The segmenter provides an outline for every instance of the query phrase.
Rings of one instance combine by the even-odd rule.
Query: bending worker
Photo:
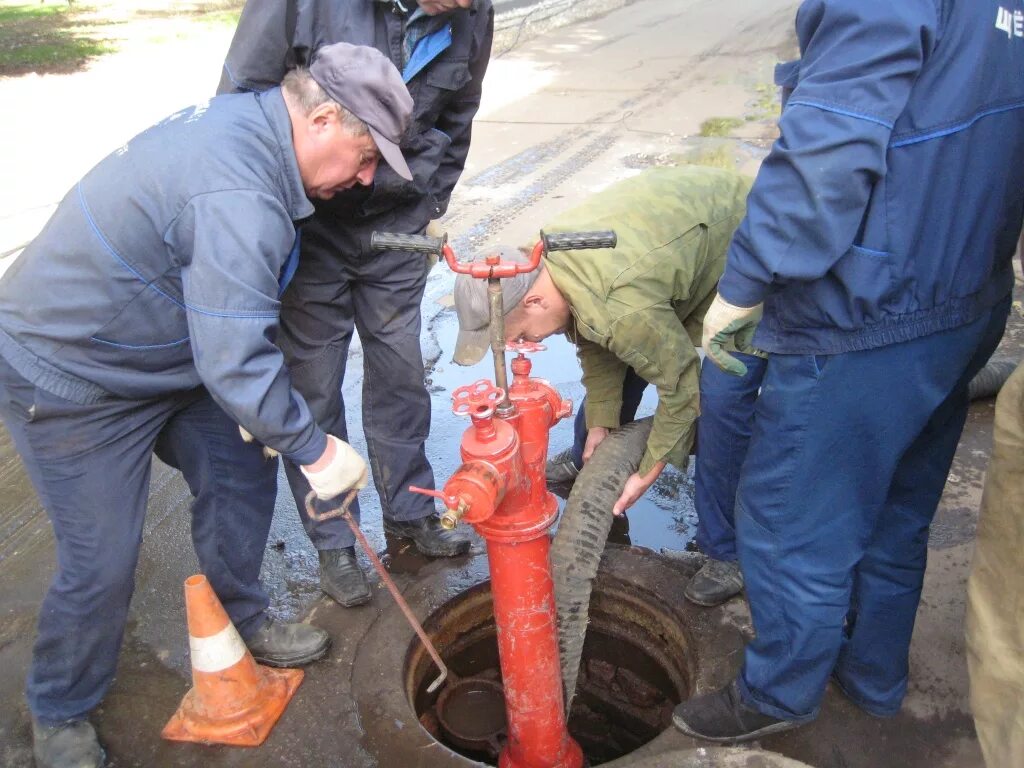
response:
[[[748,214],[735,235],[717,296],[704,321],[705,349],[717,363],[732,365],[719,346],[758,327],[752,342],[770,354],[737,493],[736,516],[739,553],[756,636],[745,648],[744,664],[730,686],[678,705],[673,723],[687,734],[718,742],[745,741],[808,722],[817,716],[829,677],[856,706],[877,717],[897,714],[908,688],[908,654],[926,566],[928,534],[968,412],[967,384],[988,359],[1003,334],[1014,277],[1011,263],[1024,209],[1024,35],[1014,31],[1013,10],[1020,16],[1020,0],[804,0],[795,18],[802,60],[777,69],[778,83],[791,91],[779,120],[780,136],[762,166],[748,201]]]
[[[318,423],[345,439],[347,430],[342,389],[353,332],[359,331],[363,361],[362,422],[374,480],[381,505],[384,529],[390,536],[411,540],[422,554],[433,558],[464,554],[471,544],[463,531],[444,530],[430,498],[408,491],[410,485],[434,489],[435,479],[425,451],[431,415],[420,343],[421,303],[431,262],[421,256],[395,251],[373,252],[368,244],[373,230],[420,235],[431,221],[443,215],[464,167],[490,53],[493,19],[490,0],[247,0],[225,63],[219,91],[262,90],[277,84],[292,61],[302,62],[322,44],[344,42],[375,47],[400,70],[414,100],[413,120],[400,145],[412,172],[411,180],[382,167],[371,187],[345,190],[330,201],[317,201],[315,215],[303,230],[302,257],[291,288],[283,295],[279,342],[297,387],[307,400]],[[319,554],[321,589],[346,608],[371,600],[369,585],[355,558],[353,534],[341,517],[317,523],[308,517],[303,500],[310,486],[293,461],[284,465],[305,530]]]
[[[696,348],[701,336],[701,321],[715,293],[730,238],[744,214],[749,181],[732,172],[692,166],[649,170],[598,193],[584,205],[557,218],[546,229],[551,232],[614,229],[619,237],[616,250],[557,251],[547,254],[538,270],[502,280],[507,339],[537,341],[562,331],[577,345],[585,389],[586,459],[609,431],[634,418],[644,386],[655,384],[659,395],[652,430],[637,472],[628,479],[613,511],[621,515],[653,484],[668,463],[685,469],[698,426],[700,361]],[[709,559],[687,587],[687,597],[703,605],[716,605],[741,591],[743,582],[736,560],[732,512],[737,464],[745,452],[750,413],[764,362],[752,355],[744,355],[750,370],[741,383],[715,369],[708,381],[711,431],[719,434],[701,435],[697,469],[719,467],[727,474],[703,484],[705,499],[717,502],[698,506],[698,542]],[[489,348],[487,282],[460,275],[455,282],[455,304],[461,327],[453,361],[467,366],[479,361]],[[525,261],[525,257],[507,250],[502,258]]]
[[[370,183],[382,154],[398,173],[409,174],[397,145],[410,117],[411,99],[392,64],[372,49],[341,44],[323,49],[308,70],[290,72],[281,87],[257,94],[224,96],[180,112],[142,133],[98,164],[68,193],[44,229],[0,281],[0,413],[54,527],[59,569],[42,606],[26,693],[33,720],[34,754],[39,768],[102,766],[104,754],[86,717],[99,703],[113,679],[133,587],[147,501],[152,453],[183,472],[193,494],[192,535],[201,568],[257,661],[278,666],[303,665],[326,654],[330,637],[311,625],[274,623],[265,613],[269,600],[258,579],[274,506],[276,482],[257,445],[243,443],[237,425],[299,465],[320,498],[328,499],[366,482],[366,465],[347,443],[320,430],[304,400],[291,386],[281,353],[274,344],[281,292],[296,254],[296,224],[314,213],[308,196],[327,199],[339,190]]]

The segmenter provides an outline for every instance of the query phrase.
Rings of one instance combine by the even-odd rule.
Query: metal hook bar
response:
[[[306,509],[310,518],[317,521],[343,517],[360,543],[387,588],[440,671],[439,676],[427,687],[427,692],[431,693],[438,689],[449,675],[448,669],[412,611],[398,590],[386,569],[351,515],[349,508],[357,493],[357,489],[353,489],[346,495],[338,508],[318,515],[313,508],[313,501],[317,496],[312,490],[305,499]]]

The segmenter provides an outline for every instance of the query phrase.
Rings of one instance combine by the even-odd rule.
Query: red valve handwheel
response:
[[[520,341],[516,342],[508,342],[506,346],[506,351],[513,351],[522,354],[534,353],[543,351],[547,349],[545,345],[537,342],[525,341]]]
[[[482,379],[470,384],[459,387],[452,394],[453,405],[452,410],[454,414],[461,416],[475,416],[479,418],[487,418],[493,415],[496,405],[504,399],[505,391],[486,379]]]

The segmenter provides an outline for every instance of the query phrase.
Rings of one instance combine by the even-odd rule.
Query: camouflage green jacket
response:
[[[649,441],[638,471],[644,475],[660,460],[684,468],[693,442],[699,407],[699,358],[695,347],[700,344],[703,318],[714,297],[732,235],[744,215],[750,180],[734,173],[702,166],[652,169],[614,185],[589,199],[585,204],[554,219],[545,231],[614,229],[619,237],[617,249],[553,252],[545,258],[550,277],[570,304],[574,323],[566,333],[577,344],[587,396],[587,427],[619,427],[623,382],[628,367],[657,388],[659,400]]]

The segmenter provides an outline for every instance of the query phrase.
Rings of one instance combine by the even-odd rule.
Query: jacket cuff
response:
[[[622,401],[609,401],[593,402],[588,399],[585,404],[586,424],[588,430],[595,427],[603,427],[609,429],[614,429],[620,427],[620,416],[622,409]]]
[[[767,286],[759,282],[746,277],[735,270],[727,268],[719,282],[718,292],[724,300],[736,307],[750,308],[762,303],[767,292]]]
[[[313,436],[309,442],[301,448],[285,455],[286,458],[300,466],[311,464],[315,462],[323,453],[326,449],[327,443],[327,436],[321,429],[316,428]]]

